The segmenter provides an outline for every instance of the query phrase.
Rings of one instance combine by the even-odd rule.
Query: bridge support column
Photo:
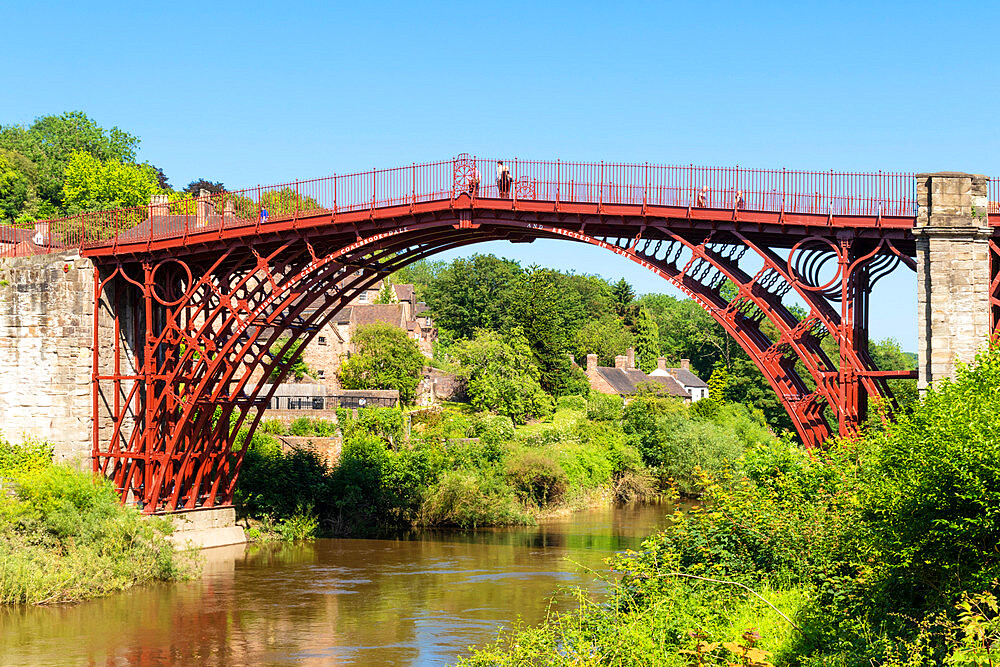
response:
[[[985,176],[953,172],[917,174],[917,191],[918,211],[914,233],[917,239],[919,390],[923,391],[939,379],[955,377],[956,361],[968,362],[988,343],[990,332],[990,282],[989,239],[992,233],[987,221],[987,180]]]

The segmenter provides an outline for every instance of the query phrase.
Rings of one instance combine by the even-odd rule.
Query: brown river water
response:
[[[544,619],[553,595],[561,586],[576,585],[600,591],[605,586],[595,573],[607,572],[603,559],[615,552],[638,547],[642,539],[665,524],[669,505],[601,507],[546,521],[538,526],[470,531],[420,531],[395,539],[324,539],[303,543],[208,549],[203,577],[193,581],[144,587],[106,598],[70,606],[0,608],[0,665],[450,665],[472,645],[492,641],[500,628],[520,618],[531,625]]]

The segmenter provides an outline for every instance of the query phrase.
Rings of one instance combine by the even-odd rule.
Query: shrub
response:
[[[164,520],[143,518],[134,506],[123,506],[112,484],[104,479],[95,479],[91,473],[74,471],[64,466],[47,466],[20,475],[16,499],[0,495],[0,603],[44,603],[74,601],[125,589],[141,582],[182,578],[187,571],[165,537],[171,528]]]
[[[605,421],[616,421],[622,419],[624,403],[621,396],[604,394],[597,392],[591,392],[587,400],[587,418],[592,420]]]
[[[399,408],[374,407],[376,408],[359,408],[356,412],[357,416],[350,410],[342,408],[337,409],[337,418],[344,438],[350,438],[359,433],[371,434],[382,439],[387,445],[393,448],[398,448],[404,439],[404,429],[403,414]]]
[[[8,441],[0,435],[0,478],[17,478],[23,475],[46,468],[51,464],[53,453],[52,444],[29,437],[17,445]]]
[[[508,487],[480,473],[464,470],[455,470],[442,473],[436,485],[427,492],[420,513],[420,522],[425,525],[451,525],[463,527],[475,527],[479,525],[501,525],[531,523],[531,517],[519,509]]]
[[[507,442],[514,439],[515,435],[515,430],[513,422],[510,418],[504,415],[483,415],[474,421],[473,420],[471,432],[473,436],[480,438],[483,442],[491,444],[497,444]]]
[[[261,421],[259,429],[262,433],[272,435],[284,435],[288,429],[285,426],[283,422],[279,419],[264,419]]]
[[[506,462],[506,476],[519,497],[528,502],[541,506],[559,501],[567,490],[568,480],[566,472],[552,459],[539,452],[529,450],[518,453]]]
[[[293,516],[301,506],[321,507],[328,502],[330,479],[328,470],[316,453],[306,450],[296,450],[285,453],[275,439],[262,433],[255,433],[245,455],[235,494],[235,504],[241,516],[257,518],[267,516],[280,520]]]
[[[351,338],[356,351],[343,362],[340,371],[341,382],[346,389],[398,390],[403,403],[413,403],[425,359],[412,339],[400,328],[384,323],[378,322],[357,327]]]
[[[563,409],[577,411],[583,411],[587,409],[587,399],[580,395],[572,395],[570,396],[563,396],[558,399],[556,406],[559,409]]]
[[[959,366],[956,380],[938,383],[911,412],[900,417],[898,422],[869,435],[876,449],[865,500],[869,526],[876,536],[880,560],[886,565],[885,594],[890,598],[908,597],[919,605],[921,596],[935,598],[952,594],[957,590],[985,590],[1000,573],[1000,489],[1000,384],[1000,347],[978,354],[975,366]]]

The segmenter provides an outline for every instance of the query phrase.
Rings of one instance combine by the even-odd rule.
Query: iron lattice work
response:
[[[626,257],[656,272],[691,296],[733,336],[763,372],[790,414],[806,445],[820,444],[832,431],[823,414],[826,405],[834,411],[839,432],[852,433],[863,419],[868,396],[892,398],[884,380],[912,374],[877,372],[866,350],[867,289],[889,266],[907,258],[886,239],[861,251],[850,240],[805,239],[784,259],[745,233],[736,230],[679,234],[662,225],[647,225],[645,238],[623,234],[628,223],[592,236],[582,230],[496,217],[481,222],[442,220],[408,226],[338,247],[338,240],[305,235],[259,247],[236,243],[219,252],[106,264],[98,271],[97,300],[115,333],[109,361],[95,340],[95,470],[113,479],[123,493],[153,512],[230,504],[246,445],[233,437],[242,426],[254,431],[262,412],[251,408],[269,403],[275,386],[289,369],[285,354],[297,343],[307,344],[341,307],[384,275],[437,252],[485,240],[559,238],[596,245]],[[800,319],[782,300],[792,290],[809,304],[809,312]],[[813,267],[828,260],[837,263],[837,275],[821,284]],[[831,360],[819,343],[824,336],[834,336],[841,357]],[[752,253],[764,264],[752,274],[740,266]],[[113,414],[110,423],[99,420],[102,412]]]
[[[739,188],[740,170],[667,170],[640,165],[579,165],[534,162],[533,172],[515,164],[510,198],[501,198],[489,182],[468,186],[477,166],[472,158],[332,179],[330,199],[302,184],[239,196],[214,195],[179,211],[161,203],[126,214],[101,214],[98,220],[62,227],[83,230],[83,250],[95,261],[94,416],[94,469],[114,480],[125,497],[153,512],[231,504],[246,445],[234,436],[244,426],[252,433],[279,380],[287,373],[293,346],[306,344],[361,291],[402,266],[439,252],[489,240],[559,239],[602,247],[650,269],[692,297],[737,341],[767,378],[808,447],[822,443],[831,433],[854,434],[864,418],[870,397],[893,403],[887,380],[916,377],[914,372],[877,370],[868,351],[868,298],[874,284],[901,264],[914,270],[913,219],[906,193],[897,188],[865,198],[808,196],[768,187],[792,172],[760,172],[756,186]]]

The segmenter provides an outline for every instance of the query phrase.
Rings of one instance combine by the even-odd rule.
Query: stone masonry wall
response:
[[[26,435],[49,440],[55,444],[57,460],[89,466],[92,443],[92,366],[93,264],[76,253],[32,257],[0,259],[0,428],[6,438],[17,440]]]
[[[918,217],[914,233],[917,239],[919,390],[940,379],[955,377],[955,361],[968,362],[987,344],[989,337],[989,263],[988,240],[992,232],[986,221],[987,199],[987,177],[953,172],[917,175]]]

